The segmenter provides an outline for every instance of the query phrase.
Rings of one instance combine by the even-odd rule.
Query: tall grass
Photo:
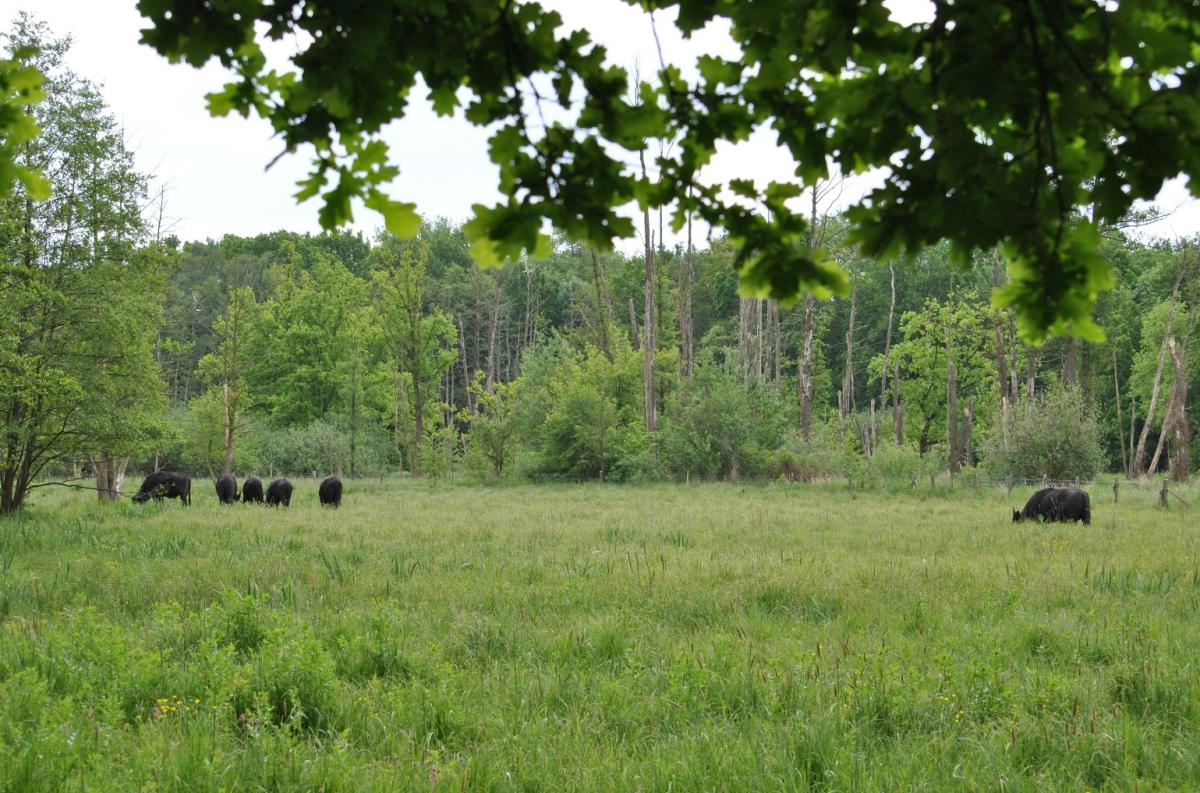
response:
[[[795,791],[1200,789],[1200,561],[1195,514],[1181,504],[1159,511],[1149,489],[1122,488],[1120,504],[1096,488],[1093,526],[1011,524],[1011,509],[1029,493],[988,490],[882,495],[830,486],[558,486],[475,489],[451,483],[350,481],[342,509],[320,510],[314,482],[298,482],[291,510],[217,505],[209,483],[196,483],[194,505],[99,505],[81,494],[41,492],[26,514],[0,522],[0,790],[788,790]]]

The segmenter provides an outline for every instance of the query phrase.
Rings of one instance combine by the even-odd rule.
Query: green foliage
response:
[[[536,435],[539,453],[538,474],[573,478],[622,479],[644,470],[649,444],[643,421],[641,399],[641,354],[625,345],[612,362],[596,347],[588,347],[584,353],[559,359],[558,365],[544,385],[547,389],[544,420]],[[522,383],[523,391],[533,386]]]
[[[999,434],[990,441],[984,457],[984,467],[998,476],[1037,480],[1045,476],[1054,481],[1089,480],[1100,471],[1104,463],[1104,456],[1099,443],[1100,434],[1094,411],[1077,388],[1055,385],[1037,398],[1034,404],[1011,412],[1007,438]]]
[[[223,471],[225,459],[225,412],[220,390],[211,389],[192,399],[179,417],[182,427],[179,437],[179,460],[185,470],[199,473],[203,472],[214,478]],[[238,426],[233,447],[233,471],[253,471],[259,467],[259,450],[256,436],[246,423]]]
[[[426,455],[427,435],[432,426],[426,419],[437,410],[436,388],[445,372],[457,359],[457,333],[450,317],[442,311],[426,312],[425,293],[429,246],[423,242],[415,244],[384,236],[376,250],[381,267],[372,273],[376,308],[394,375],[393,385],[396,402],[396,437],[405,446],[405,460],[414,474],[422,473]]]
[[[256,400],[275,425],[301,427],[331,412],[347,413],[352,397],[356,405],[380,415],[389,407],[388,374],[384,359],[383,331],[369,305],[369,284],[349,271],[341,262],[319,254],[313,266],[304,268],[297,259],[279,266],[273,274],[274,288],[270,299],[263,306],[263,315],[256,328],[257,344],[271,354],[258,357],[247,375],[260,399]]]
[[[899,363],[901,371],[901,394],[907,413],[906,431],[908,438],[915,441],[922,454],[947,437],[946,416],[947,404],[948,356],[952,356],[956,366],[958,399],[962,405],[971,397],[976,397],[976,417],[984,424],[988,416],[988,399],[995,377],[988,332],[991,319],[988,308],[970,293],[950,296],[947,300],[928,299],[921,311],[906,312],[898,319],[902,340],[894,344],[890,352],[889,368]],[[881,374],[883,357],[881,353],[871,360],[869,367],[872,377],[877,381]]]
[[[253,433],[254,442],[258,449],[258,467],[271,474],[318,475],[350,471],[351,449],[351,435],[347,421],[343,416],[331,415],[313,421],[307,425],[282,428],[262,427]],[[382,427],[373,424],[360,428],[355,438],[355,458],[356,473],[362,475],[376,475],[386,470],[389,460],[389,439]]]
[[[520,447],[520,419],[517,409],[520,393],[517,385],[508,383],[495,383],[489,391],[483,371],[478,373],[469,388],[476,405],[475,411],[465,408],[460,412],[460,419],[469,429],[464,460],[468,467],[490,479],[499,479],[510,472]]]
[[[801,191],[794,182],[699,184],[697,176],[723,142],[738,142],[769,124],[796,164],[796,177],[811,188],[834,167],[846,174],[886,167],[885,181],[851,209],[852,238],[870,256],[888,259],[948,240],[964,267],[974,250],[1002,246],[1013,278],[992,299],[1016,310],[1020,330],[1034,342],[1058,332],[1099,340],[1091,306],[1114,283],[1108,263],[1098,255],[1100,223],[1114,223],[1181,171],[1200,183],[1196,42],[1200,25],[1191,0],[1097,5],[1091,0],[1014,4],[1000,0],[935,5],[931,21],[902,25],[879,0],[848,10],[830,1],[781,7],[692,0],[647,0],[641,7],[674,15],[685,36],[712,23],[729,30],[741,54],[736,62],[704,54],[692,82],[679,67],[663,64],[656,82],[635,84],[584,31],[564,29],[559,13],[529,2],[490,4],[453,0],[431,15],[414,0],[389,0],[364,9],[297,0],[291,12],[234,4],[195,12],[186,0],[139,0],[139,10],[151,20],[142,40],[166,56],[199,67],[215,57],[235,78],[208,98],[211,112],[261,115],[281,135],[288,151],[315,146],[313,173],[300,184],[299,200],[322,194],[321,223],[329,229],[349,221],[354,197],[381,212],[391,233],[413,234],[418,222],[412,207],[389,198],[380,189],[398,173],[379,135],[386,124],[404,116],[409,95],[421,80],[434,110],[491,129],[489,147],[505,200],[494,207],[478,205],[465,229],[474,259],[484,266],[546,252],[545,223],[602,251],[635,229],[616,209],[634,200],[646,207],[674,206],[673,227],[682,228],[690,212],[726,232],[739,249],[735,259],[744,292],[792,301],[801,291],[846,293],[849,279],[821,250],[810,248],[808,222],[787,202]],[[641,151],[654,139],[675,141],[674,154],[661,156],[653,179],[634,172],[622,150]],[[277,40],[299,41],[288,67],[269,66],[262,45]],[[526,116],[546,98],[565,107],[565,119],[528,126]]]
[[[709,363],[696,366],[692,380],[681,386],[674,401],[667,405],[660,440],[663,463],[676,477],[704,479],[754,477],[769,473],[767,459],[787,430],[786,404],[776,390],[756,379],[747,381],[738,374],[733,366]]]
[[[936,455],[923,455],[913,446],[907,445],[901,446],[884,442],[875,448],[868,461],[868,474],[876,483],[897,489],[909,487],[930,473],[941,473],[940,460],[936,460]]]
[[[22,145],[36,138],[40,131],[31,111],[32,106],[44,99],[43,76],[37,67],[28,63],[39,54],[35,47],[27,44],[10,48],[9,57],[0,57],[0,196],[5,195],[18,184],[35,200],[46,199],[51,187],[42,174],[27,165],[21,164],[19,154]]]
[[[145,235],[140,211],[145,192],[145,179],[134,169],[132,152],[125,146],[120,125],[106,109],[96,87],[66,69],[67,42],[52,40],[46,28],[20,15],[7,37],[10,47],[27,57],[22,68],[41,72],[46,100],[33,105],[29,111],[44,135],[22,139],[14,157],[21,174],[46,173],[56,194],[53,201],[34,201],[43,193],[33,181],[19,178],[15,189],[0,191],[0,433],[6,440],[0,452],[0,515],[19,509],[32,482],[46,466],[64,460],[101,456],[114,459],[142,451],[148,446],[162,406],[159,376],[152,351],[161,316],[163,259],[158,251],[141,248]],[[31,87],[29,71],[20,80]]]

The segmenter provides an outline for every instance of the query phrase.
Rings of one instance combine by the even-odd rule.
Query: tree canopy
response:
[[[718,19],[728,20],[741,60],[701,56],[695,81],[664,61],[654,83],[632,81],[584,31],[566,29],[559,14],[522,0],[398,0],[354,4],[291,0],[139,0],[149,23],[142,40],[166,56],[199,67],[215,58],[236,76],[208,99],[213,114],[256,114],[270,121],[289,153],[313,146],[313,167],[296,198],[321,197],[320,221],[328,229],[349,221],[353,197],[382,213],[388,229],[403,236],[417,233],[416,206],[386,195],[385,188],[398,172],[380,135],[384,125],[405,115],[411,93],[423,82],[435,111],[494,129],[489,142],[505,201],[476,208],[468,227],[474,259],[483,265],[547,250],[546,223],[602,251],[635,231],[622,205],[670,206],[677,231],[691,213],[730,234],[744,292],[789,301],[802,292],[846,293],[849,279],[827,255],[805,244],[809,226],[791,200],[834,168],[846,174],[885,167],[885,182],[849,211],[854,241],[873,258],[909,255],[946,238],[964,267],[974,249],[1001,246],[1012,278],[992,299],[1016,310],[1023,335],[1036,342],[1055,332],[1100,339],[1091,311],[1098,294],[1113,284],[1111,269],[1097,253],[1100,227],[1124,216],[1138,199],[1152,199],[1168,177],[1200,174],[1200,13],[1194,0],[1100,3],[1090,0],[937,2],[930,21],[905,25],[892,18],[883,0],[848,3],[829,0],[639,0],[648,13],[672,11],[685,36]],[[797,162],[795,178],[760,186],[745,180],[706,185],[699,175],[721,141],[739,142],[768,127]],[[646,151],[653,140],[677,141],[649,177],[628,154]],[[287,69],[269,66],[262,44],[285,38],[296,46]]]

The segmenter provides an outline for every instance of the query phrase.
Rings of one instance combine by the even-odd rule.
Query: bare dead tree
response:
[[[1117,425],[1119,436],[1119,442],[1121,453],[1122,469],[1128,477],[1129,474],[1129,460],[1126,449],[1125,439],[1122,415],[1122,409],[1116,351],[1113,347],[1112,353],[1114,385],[1117,416]]]
[[[691,379],[693,368],[693,332],[692,287],[694,276],[692,225],[692,217],[689,211],[686,222],[687,234],[685,254],[680,263],[679,291],[680,295],[679,320],[680,328],[680,360],[682,376],[686,379]]]
[[[1147,440],[1152,426],[1160,391],[1163,372],[1168,351],[1168,341],[1171,337],[1171,327],[1180,285],[1184,275],[1184,269],[1181,265],[1178,271],[1169,302],[1164,332],[1151,393],[1151,397],[1145,421],[1138,442],[1131,466],[1131,476],[1139,476],[1145,472],[1144,466]]]

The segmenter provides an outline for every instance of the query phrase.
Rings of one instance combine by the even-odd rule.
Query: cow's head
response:
[[[1020,510],[1013,509],[1013,522],[1020,522],[1022,519],[1022,515]]]

